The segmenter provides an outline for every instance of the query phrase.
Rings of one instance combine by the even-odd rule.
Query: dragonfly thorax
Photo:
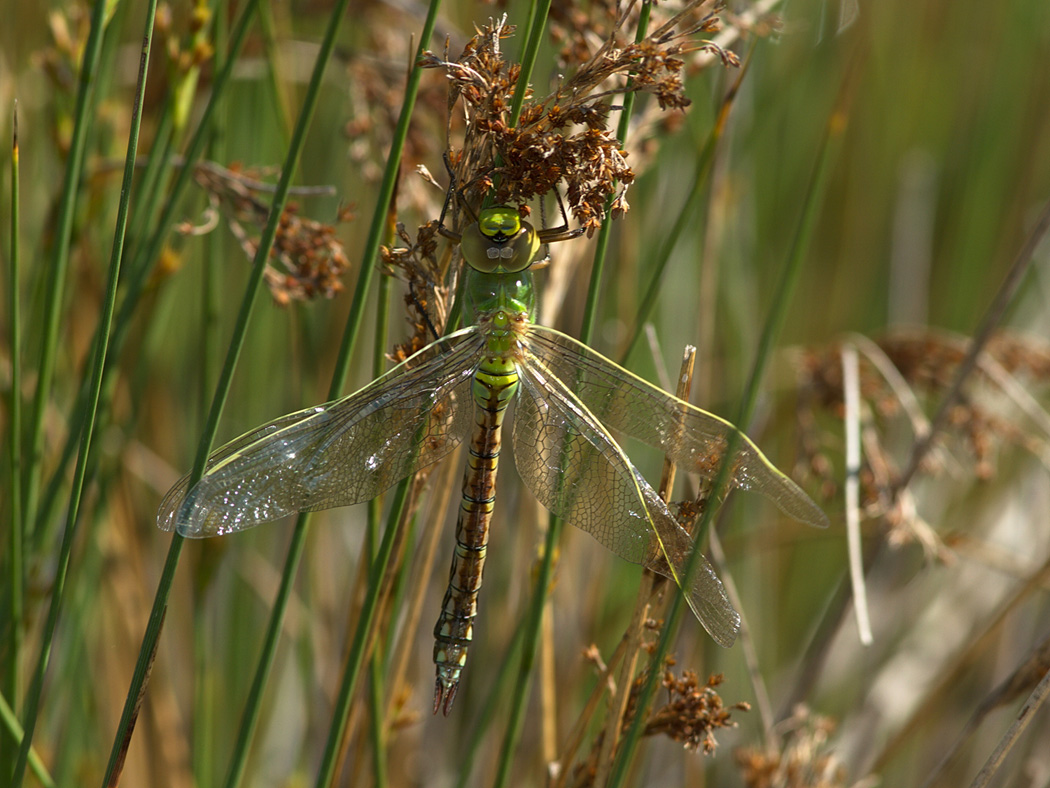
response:
[[[535,311],[535,292],[531,271],[486,273],[469,266],[466,271],[465,289],[468,319],[472,322],[484,324],[487,331],[505,331],[512,328],[511,324],[519,318],[529,322]],[[500,326],[492,324],[498,314],[502,314]]]

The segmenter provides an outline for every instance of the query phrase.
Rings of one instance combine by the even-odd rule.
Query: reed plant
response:
[[[801,786],[1037,784],[1047,774],[1050,534],[1046,233],[1050,218],[1050,4],[1010,0],[990,11],[980,3],[607,3],[283,4],[188,1],[169,4],[14,4],[0,28],[1,169],[3,444],[0,480],[0,785],[684,785]],[[691,382],[693,403],[737,422],[823,506],[833,525],[822,532],[785,520],[758,496],[713,496],[682,471],[665,487],[711,557],[745,623],[733,649],[717,647],[663,585],[549,519],[509,469],[504,471],[470,666],[449,717],[431,715],[431,628],[443,591],[463,458],[427,468],[368,505],[320,512],[223,538],[186,542],[155,527],[159,500],[184,471],[200,475],[210,448],[263,422],[357,389],[458,321],[455,253],[436,233],[454,170],[460,187],[531,205],[537,226],[560,223],[556,190],[581,238],[552,245],[542,282],[540,318],[671,391]],[[664,458],[640,453],[640,468],[655,484]],[[677,365],[684,345],[695,345],[695,370]]]

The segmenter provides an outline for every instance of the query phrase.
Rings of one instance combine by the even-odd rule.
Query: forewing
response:
[[[165,496],[158,513],[158,526],[190,537],[206,537],[240,530],[294,513],[342,506],[369,500],[416,469],[438,461],[459,444],[472,425],[470,383],[483,338],[472,327],[435,342],[357,392],[342,399],[286,415],[219,448],[209,457],[203,478],[188,491],[189,476],[182,478]]]
[[[693,546],[692,538],[675,520],[666,505],[632,465],[614,439],[556,375],[524,365],[519,369],[521,390],[514,417],[515,460],[520,475],[531,491],[551,512],[595,537],[600,543],[624,559],[645,566],[681,584],[685,566]],[[716,641],[725,647],[733,644],[739,625],[739,616],[728,601],[722,584],[702,555],[686,597],[697,618]]]
[[[775,467],[749,438],[729,422],[667,393],[631,373],[569,336],[543,326],[531,326],[528,345],[536,363],[564,381],[600,422],[614,431],[639,440],[658,449],[673,460],[683,470],[711,478],[716,476],[732,435],[737,434],[736,450],[732,463],[732,485],[761,493],[791,518],[819,527],[828,526],[828,518],[796,483]]]

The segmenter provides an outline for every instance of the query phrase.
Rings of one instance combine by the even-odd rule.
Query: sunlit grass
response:
[[[673,637],[674,672],[725,673],[716,691],[727,707],[746,700],[710,755],[687,753],[661,734],[632,749],[624,784],[759,784],[760,775],[793,758],[825,776],[787,785],[845,785],[877,772],[887,785],[921,785],[975,715],[989,709],[939,778],[944,786],[970,783],[1039,679],[996,689],[1045,642],[1048,535],[1046,382],[1050,376],[1042,250],[1000,322],[1014,333],[994,339],[949,417],[948,435],[899,500],[885,500],[916,442],[906,392],[932,418],[1011,263],[1050,196],[1050,5],[1015,0],[989,14],[986,5],[861,4],[857,21],[836,33],[835,7],[793,3],[777,32],[766,15],[750,20],[760,37],[728,43],[748,63],[702,188],[659,280],[650,320],[657,350],[643,339],[629,357],[632,370],[672,387],[682,345],[699,346],[692,401],[729,419],[737,416],[768,314],[782,303],[786,311],[749,434],[820,501],[834,524],[822,533],[785,521],[758,496],[735,494],[714,520],[753,646],[720,650],[691,619]],[[430,717],[432,627],[444,588],[462,465],[453,457],[406,493],[413,520],[390,546],[397,577],[369,585],[363,557],[387,535],[393,490],[380,501],[371,545],[365,506],[316,514],[290,562],[291,522],[182,547],[150,680],[124,768],[124,785],[218,785],[245,770],[241,785],[305,785],[329,762],[337,785],[491,784],[499,767],[546,516],[518,484],[512,464],[500,473],[500,495],[470,665],[451,717]],[[207,212],[213,188],[194,186],[194,171],[168,160],[199,134],[201,156],[234,171],[228,183],[278,182],[333,6],[266,4],[266,20],[250,19],[227,84],[218,78],[242,8],[221,11],[220,25],[191,26],[188,4],[162,15],[150,75],[123,275],[80,519],[32,747],[56,785],[101,785],[171,540],[153,524],[160,496],[192,464],[274,192],[254,190],[261,217]],[[14,99],[18,98],[21,193],[11,190],[12,157],[5,155],[0,200],[4,303],[2,366],[5,446],[20,401],[19,460],[0,463],[0,688],[21,721],[53,592],[79,440],[78,392],[87,385],[117,211],[143,22],[136,7],[115,7],[80,124],[84,161],[63,186],[76,124],[76,72],[87,38],[89,12],[16,4],[0,29],[0,135],[10,151]],[[294,292],[324,279],[281,280],[258,297],[216,436],[219,443],[274,417],[333,397],[345,363],[346,393],[374,377],[373,337],[386,329],[385,352],[411,339],[419,313],[401,279],[390,279],[389,318],[377,309],[375,287],[359,287],[388,228],[381,181],[424,16],[374,4],[343,19],[290,185],[332,189],[293,192],[302,238],[339,241],[351,267],[334,297],[294,302]],[[685,70],[689,109],[658,111],[653,96],[640,95],[627,138],[630,212],[614,222],[597,292],[589,284],[595,240],[556,243],[541,281],[542,322],[579,336],[589,294],[597,295],[591,346],[619,358],[631,339],[659,250],[675,228],[725,95],[741,72],[716,64]],[[586,707],[632,616],[639,573],[577,533],[564,533],[525,703],[521,739],[507,760],[515,786],[553,783],[546,764],[563,756],[582,718],[581,737],[557,784],[587,785],[589,769],[609,775],[608,694]],[[843,419],[840,347],[851,331],[876,341],[861,353],[863,544],[874,645],[859,646],[845,574]],[[444,192],[414,174],[421,163],[444,185],[448,84],[440,70],[424,70],[404,147],[395,209],[407,232],[439,215]],[[494,7],[461,2],[444,6],[430,49],[453,58]],[[1044,709],[1000,769],[1000,785],[1047,767]],[[353,646],[375,648],[349,698],[344,732],[332,714]],[[541,96],[567,68],[544,37],[531,81]],[[517,3],[508,10],[518,33],[502,43],[510,61],[522,57],[529,9]],[[11,722],[0,717],[0,785],[18,760]],[[838,133],[818,193],[807,202],[830,121]],[[370,637],[354,638],[363,599],[382,590]],[[798,284],[788,298],[776,287],[795,249],[801,254]],[[44,328],[54,271],[62,276],[55,337]],[[588,7],[578,23],[591,36],[609,28],[601,10]],[[243,727],[253,677],[260,677],[257,726]],[[360,334],[341,358],[340,341],[351,313]],[[273,667],[259,672],[268,626],[274,638]],[[21,248],[17,270],[9,222],[15,205]],[[288,595],[285,615],[273,616],[283,571]],[[12,314],[20,317],[20,364],[12,349]],[[661,457],[648,456],[640,465],[655,482]],[[54,378],[39,374],[43,352],[53,353]],[[807,205],[817,211],[800,249]],[[37,423],[41,449],[38,466],[30,451]],[[898,381],[880,371],[883,359],[902,374]],[[199,124],[213,94],[216,115]],[[350,204],[357,219],[338,224]]]

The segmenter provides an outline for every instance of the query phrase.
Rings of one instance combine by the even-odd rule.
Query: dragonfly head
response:
[[[539,235],[532,225],[522,220],[517,210],[507,205],[482,209],[477,223],[470,226],[462,233],[461,246],[463,257],[472,268],[482,273],[495,273],[499,271],[513,273],[523,271],[531,265],[540,247]]]

